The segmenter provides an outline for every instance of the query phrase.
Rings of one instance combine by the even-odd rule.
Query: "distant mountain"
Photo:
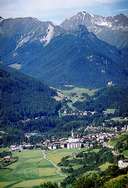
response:
[[[45,85],[41,82],[34,79],[16,71],[9,68],[8,69],[0,65],[0,124],[4,121],[15,122],[28,118],[39,116],[57,115],[57,110],[59,105],[60,104],[53,99],[53,98],[56,94],[56,92]]]
[[[29,44],[29,48],[23,55],[27,58],[31,59],[31,53],[38,53],[42,47],[47,45],[53,37],[54,36],[58,34],[60,32],[57,26],[55,27],[52,22],[42,22],[35,18],[27,17],[29,18],[3,19],[0,22],[0,54],[3,60],[8,64],[9,64],[8,60],[18,61],[18,54],[25,46]],[[20,68],[14,64],[12,67]]]
[[[115,48],[99,40],[94,34],[89,32],[84,26],[79,26],[76,30],[68,33],[65,33],[53,39],[48,46],[43,49],[41,54],[33,60],[30,65],[25,68],[25,73],[29,73],[33,76],[35,76],[40,79],[46,80],[50,85],[57,86],[68,84],[80,86],[91,87],[99,87],[103,86],[107,84],[107,82],[111,81],[115,84],[125,84],[127,74],[123,71],[123,63],[120,56],[120,52]]]
[[[19,18],[13,19],[11,18],[7,19],[3,19],[1,16],[0,25],[0,56],[2,60],[7,65],[10,67],[17,69],[17,70],[24,69],[24,64],[29,66],[33,60],[35,58],[42,53],[43,48],[47,46],[53,38],[61,33],[63,33],[63,29],[58,26],[56,26],[51,22],[42,22],[35,18],[28,17],[24,18]]]
[[[127,85],[127,81],[128,73],[126,59],[121,55],[125,53],[106,43],[97,38],[96,35],[91,32],[89,32],[87,28],[79,22],[74,26],[71,30],[66,27],[62,28],[63,24],[61,26],[56,26],[50,22],[41,22],[34,18],[18,18],[16,19],[8,19],[0,21],[0,51],[1,59],[4,63],[10,67],[15,68],[27,74],[44,81],[50,85],[57,87],[69,84],[73,85],[93,88],[105,86],[108,82],[112,81],[114,85],[115,84],[123,85]],[[90,15],[87,16],[90,18]]]
[[[98,38],[106,42],[119,48],[124,48],[128,47],[128,17],[122,14],[114,16],[105,17],[97,15],[93,15],[83,11],[84,12],[80,12],[77,14],[68,19],[67,19],[60,25],[66,30],[74,30],[79,24],[83,25],[87,27],[89,31],[95,33]]]

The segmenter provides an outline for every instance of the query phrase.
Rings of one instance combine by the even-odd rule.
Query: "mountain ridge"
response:
[[[69,30],[73,30],[72,29],[80,24],[85,25],[88,29],[90,31],[96,34],[97,37],[102,40],[106,42],[119,48],[121,48],[128,47],[128,42],[126,43],[125,44],[125,40],[128,41],[127,39],[128,37],[128,18],[127,16],[123,14],[119,14],[119,15],[104,17],[106,16],[93,15],[83,11],[84,12],[80,12],[66,20],[62,22],[61,26],[65,29]],[[115,36],[116,35],[118,36]]]
[[[115,47],[99,39],[93,32],[88,30],[86,26],[80,23],[76,23],[76,25],[73,29],[69,31],[64,28],[60,26],[55,26],[50,22],[41,22],[36,19],[30,18],[19,18],[17,19],[5,20],[0,23],[0,42],[1,58],[4,63],[10,67],[15,68],[24,73],[45,81],[47,83],[52,86],[58,86],[68,84],[72,84],[77,86],[94,87],[101,87],[111,81],[115,84],[127,84],[127,65],[126,50],[123,52]],[[87,18],[87,14],[89,18],[93,16],[86,13]]]

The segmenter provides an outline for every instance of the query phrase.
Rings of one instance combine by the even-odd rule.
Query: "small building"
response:
[[[107,84],[108,88],[109,87],[113,86],[113,82],[111,81],[110,80]]]
[[[11,145],[10,148],[11,151],[22,151],[23,149],[24,148],[20,145],[18,146],[14,145]]]
[[[34,145],[29,144],[25,144],[24,146],[23,144],[23,149],[33,149],[34,147]]]
[[[11,160],[11,156],[6,156],[3,158],[5,162],[10,162]]]
[[[54,142],[52,145],[52,149],[55,150],[56,149],[60,149],[61,147],[60,146],[60,142]]]

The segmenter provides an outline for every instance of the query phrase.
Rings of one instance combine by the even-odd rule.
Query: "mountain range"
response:
[[[128,17],[123,14],[112,17],[106,17],[88,14],[84,11],[68,19],[58,26],[55,25],[51,22],[42,22],[34,18],[26,18],[6,19],[0,18],[0,49],[1,63],[10,67],[17,69],[22,72],[38,79],[42,81],[43,80],[48,84],[52,86],[57,87],[70,84],[78,86],[82,86],[92,88],[98,88],[106,85],[110,82],[116,85],[127,85],[128,73],[127,60],[128,24]]]
[[[83,11],[84,12],[80,12],[70,18],[65,20],[61,25],[64,29],[68,30],[72,30],[76,28],[79,24],[86,26],[90,32],[92,32],[100,39],[110,44],[119,48],[127,48],[128,46],[128,18],[126,15],[122,14],[121,14],[114,16],[110,16],[106,17],[97,15],[93,15]]]

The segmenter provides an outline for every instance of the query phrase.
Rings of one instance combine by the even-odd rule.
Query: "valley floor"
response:
[[[65,176],[57,165],[61,160],[62,158],[75,152],[79,152],[81,150],[77,149],[72,149],[68,150],[66,149],[62,149],[60,150],[55,150],[46,152],[41,150],[24,150],[21,152],[15,152],[14,151],[13,156],[18,156],[18,161],[5,168],[0,170],[0,187],[3,188],[11,188],[20,187],[24,188],[36,186],[48,181],[57,182],[61,182],[65,177]]]

